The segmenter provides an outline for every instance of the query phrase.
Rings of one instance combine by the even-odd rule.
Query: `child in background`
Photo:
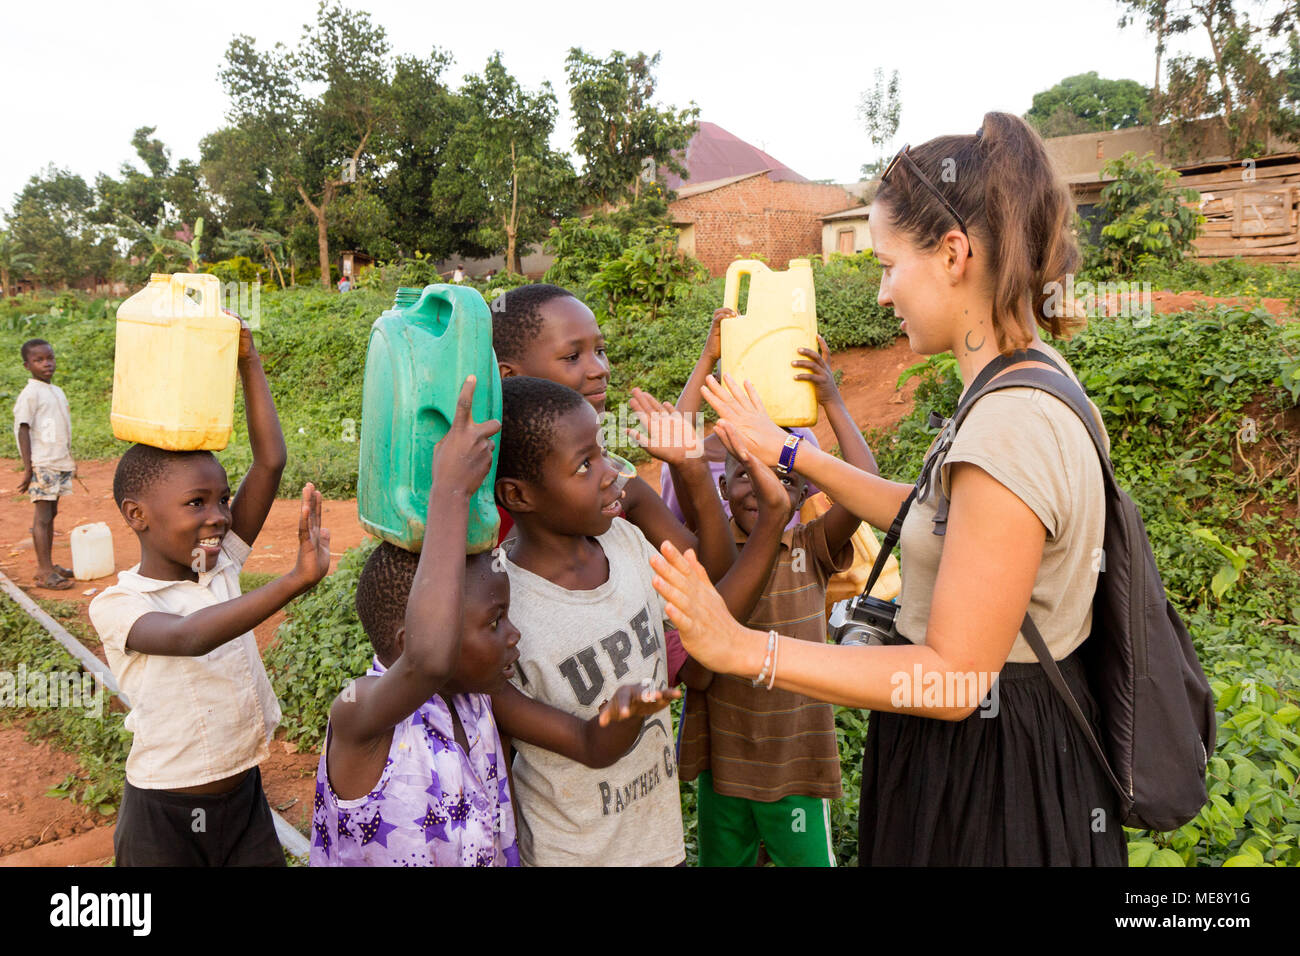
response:
[[[550,284],[532,284],[509,290],[493,300],[493,343],[503,380],[511,376],[528,376],[546,379],[567,386],[583,396],[600,417],[605,412],[607,389],[611,372],[603,336],[590,309],[566,289]],[[689,530],[668,510],[659,494],[638,475],[627,482],[620,515],[633,523],[656,549],[666,539],[682,550],[695,548],[712,581],[718,581],[734,563],[737,554],[722,508],[714,492],[715,484],[696,448],[679,459],[673,470],[687,499],[707,487],[706,505],[696,517],[698,533]],[[503,513],[502,541],[508,536],[510,515]]]
[[[579,392],[602,418],[605,412],[607,389],[611,371],[603,335],[591,310],[569,291],[551,284],[532,284],[507,291],[493,300],[493,342],[503,380],[511,376],[531,376],[551,380]],[[712,581],[719,582],[736,560],[737,553],[722,504],[715,491],[716,480],[698,445],[663,465],[681,490],[692,521],[688,528],[649,484],[637,475],[626,484],[620,516],[635,525],[655,548],[669,539],[681,550],[695,548]],[[677,686],[680,672],[687,658],[674,628],[665,628],[669,686]],[[634,389],[632,403],[634,410],[673,410]],[[514,518],[502,508],[501,541],[507,537]],[[697,498],[704,504],[698,511],[689,503]]]
[[[619,680],[659,690],[667,687],[667,659],[662,627],[663,605],[653,588],[648,559],[655,552],[633,523],[616,520],[622,493],[615,484],[619,472],[602,449],[597,414],[581,394],[549,380],[514,375],[502,381],[504,411],[496,483],[497,501],[514,516],[516,533],[498,559],[509,574],[514,616],[522,633],[514,682],[526,696],[587,720],[596,714],[599,698]],[[515,791],[519,806],[521,860],[528,865],[676,865],[685,858],[670,715],[664,710],[647,720],[633,749],[606,772],[597,773],[521,739],[514,765]],[[744,590],[757,596],[763,580],[752,556],[743,553],[717,587],[737,614],[749,609],[731,603],[730,594]],[[656,430],[661,421],[651,418],[645,443],[655,454],[680,455],[686,442],[668,443]]]
[[[317,774],[311,861],[312,866],[379,865],[486,866],[519,864],[515,819],[508,786],[506,754],[496,729],[595,767],[611,764],[630,748],[640,730],[640,715],[658,712],[674,694],[642,694],[640,686],[621,686],[596,717],[584,722],[526,698],[506,682],[514,673],[519,633],[509,621],[509,581],[487,553],[467,557],[456,547],[428,547],[417,556],[384,541],[370,556],[358,581],[357,610],[376,654],[372,669],[335,699]],[[491,468],[496,420],[474,425],[469,417],[475,380],[471,375],[464,384],[451,428],[435,449],[428,514],[439,516],[440,534],[451,544],[466,539],[469,501]]]
[[[15,437],[25,471],[16,490],[20,494],[28,491],[34,508],[32,535],[37,566],[36,587],[54,590],[71,589],[72,570],[52,564],[53,528],[60,496],[71,493],[76,467],[70,451],[70,414],[68,401],[63,391],[51,382],[56,365],[53,347],[43,339],[30,339],[21,346],[23,365],[32,374],[13,406]]]
[[[690,658],[682,671],[690,689],[683,711],[679,758],[683,781],[699,778],[698,801],[699,862],[701,866],[754,866],[761,841],[776,865],[835,866],[830,836],[829,800],[842,796],[837,741],[832,706],[789,691],[754,686],[750,680],[710,673]],[[852,565],[852,537],[861,522],[845,508],[836,504],[818,519],[780,532],[783,523],[763,522],[756,499],[756,485],[768,482],[775,473],[747,455],[729,455],[719,491],[730,504],[733,528],[747,555],[757,539],[766,550],[770,575],[748,620],[751,627],[819,643],[826,642],[825,589],[831,575]],[[873,462],[865,442],[846,410],[826,358],[801,350],[806,358],[793,364],[809,370],[799,377],[811,381],[847,461],[861,469]],[[797,511],[807,492],[802,478],[792,472],[781,480],[788,494],[786,515]],[[733,450],[739,445],[721,422],[717,431]]]
[[[721,321],[738,314],[732,309],[722,306],[713,313],[711,324],[702,352],[676,403],[676,410],[683,414],[695,415],[701,408],[701,387],[721,359]],[[678,497],[670,469],[666,464],[661,467],[660,490],[663,500],[670,511],[689,528],[694,527],[694,518],[686,514]],[[710,434],[703,441],[704,453],[714,484],[723,476],[728,452],[716,434]],[[795,427],[787,430],[814,446],[820,447],[812,428]],[[819,489],[807,482],[807,498],[816,495]],[[799,521],[797,513],[791,517],[789,527],[793,527]],[[727,517],[731,517],[728,503],[724,500],[722,505]],[[807,377],[801,374],[797,379],[803,380]],[[818,339],[824,348],[824,340]]]
[[[286,458],[285,445],[265,375],[246,324],[241,331],[238,366],[244,393],[253,462],[232,501],[225,471],[210,451],[170,452],[137,443],[121,457],[114,478],[114,499],[140,543],[142,560],[92,601],[89,611],[111,668],[133,705],[125,724],[134,736],[126,764],[126,783],[113,837],[118,866],[284,866],[284,861],[258,768],[281,714],[259,654],[253,628],[324,577],[329,568],[329,532],[320,528],[320,496],[310,483],[303,489],[297,562],[289,573],[243,596],[238,576],[272,505]]]

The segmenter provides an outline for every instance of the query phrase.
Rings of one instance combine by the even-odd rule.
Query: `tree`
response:
[[[544,239],[551,225],[571,209],[575,177],[567,159],[551,149],[548,142],[557,116],[556,99],[548,81],[535,93],[525,90],[505,68],[498,51],[489,59],[482,74],[467,76],[460,93],[466,113],[447,146],[449,162],[433,185],[434,213],[477,222],[472,241],[491,251],[504,250],[507,271],[521,273],[521,248]]]
[[[448,150],[457,127],[468,119],[469,110],[464,100],[444,82],[442,74],[451,62],[450,54],[436,49],[425,58],[398,57],[392,83],[393,116],[383,150],[384,172],[376,184],[376,193],[385,203],[391,223],[385,235],[407,255],[420,250],[438,260],[457,254],[476,256],[490,254],[474,241],[477,219],[453,215],[434,215],[433,202],[436,181],[444,174],[457,181],[466,170],[455,168],[456,158]]]
[[[31,270],[42,283],[49,285],[68,284],[89,275],[106,276],[114,258],[112,232],[96,224],[93,214],[97,204],[94,192],[79,175],[50,165],[42,173],[34,175],[15,198],[14,207],[9,219],[9,229],[14,241],[33,256],[34,263]]]
[[[389,46],[384,29],[371,21],[370,16],[321,1],[314,24],[306,24],[297,49],[289,50],[279,43],[267,52],[257,50],[254,39],[244,34],[231,41],[220,77],[232,103],[230,118],[247,136],[243,144],[254,148],[273,182],[283,182],[293,189],[315,223],[322,286],[330,287],[328,228],[332,205],[345,185],[374,173],[377,166],[373,139],[381,136],[391,110]]]
[[[20,276],[32,272],[35,266],[35,260],[32,255],[21,250],[17,243],[7,231],[0,230],[0,296],[6,297],[10,296],[11,278],[15,274]]]
[[[1043,136],[1048,137],[1118,129],[1141,125],[1149,120],[1149,90],[1134,80],[1113,80],[1100,78],[1095,71],[1064,78],[1052,88],[1034,95],[1031,108],[1023,117]]]
[[[1224,130],[1230,154],[1236,158],[1257,155],[1266,148],[1268,134],[1294,135],[1300,127],[1294,103],[1287,100],[1289,90],[1284,51],[1265,46],[1265,33],[1272,38],[1288,30],[1295,33],[1295,4],[1271,4],[1274,13],[1270,20],[1267,9],[1260,9],[1257,23],[1246,10],[1237,8],[1231,0],[1118,0],[1125,11],[1119,20],[1121,28],[1142,18],[1147,29],[1157,34],[1157,68],[1166,49],[1165,38],[1203,31],[1210,47],[1211,57],[1184,54],[1169,58],[1164,91],[1152,95],[1152,114],[1157,122],[1169,122],[1174,152],[1187,152],[1190,126],[1203,118],[1216,117]]]
[[[1148,264],[1174,265],[1193,250],[1193,241],[1204,218],[1194,205],[1200,198],[1196,190],[1177,186],[1179,173],[1155,161],[1150,154],[1140,160],[1131,152],[1126,152],[1122,157],[1106,162],[1101,175],[1114,179],[1101,190],[1099,210],[1103,223],[1098,244],[1090,253],[1090,266],[1101,266],[1114,275],[1129,276]]]
[[[123,236],[132,242],[131,255],[147,255],[150,261],[162,262],[156,238],[174,238],[188,228],[192,230],[198,242],[191,245],[181,242],[197,256],[203,243],[203,230],[198,224],[215,220],[200,181],[199,167],[190,160],[182,160],[173,170],[169,151],[161,141],[152,137],[156,127],[139,127],[130,140],[147,174],[128,163],[121,165],[118,179],[102,173],[97,177],[95,192],[99,201],[93,217],[96,222],[123,226]],[[193,263],[197,260],[185,252],[179,254]]]
[[[284,257],[284,237],[274,230],[245,229],[227,230],[221,239],[216,242],[217,251],[226,256],[251,255],[261,254],[269,271],[273,271],[277,277],[282,289],[286,286],[279,261]]]
[[[874,72],[874,86],[861,94],[858,109],[858,114],[868,134],[871,143],[882,155],[874,162],[864,164],[861,171],[864,178],[874,176],[882,171],[886,162],[885,149],[897,133],[901,115],[899,72],[894,70],[886,82],[883,69],[877,67]]]
[[[687,173],[679,158],[698,128],[699,109],[693,104],[685,110],[651,104],[656,85],[654,72],[660,60],[659,52],[650,57],[641,51],[631,57],[615,50],[603,61],[575,47],[570,50],[566,63],[572,113],[577,131],[573,146],[585,164],[580,179],[583,198],[608,206],[639,197],[643,183],[655,181],[661,167],[683,176]]]

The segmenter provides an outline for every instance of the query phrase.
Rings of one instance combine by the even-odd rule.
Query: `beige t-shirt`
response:
[[[606,533],[596,538],[608,559],[608,581],[593,590],[570,591],[517,565],[503,553],[499,556],[511,582],[510,617],[521,632],[514,682],[524,694],[588,721],[622,684],[645,684],[660,689],[667,688],[667,659],[662,627],[663,601],[653,587],[649,556],[656,552],[636,526],[618,517]],[[673,866],[685,858],[671,712],[667,706],[644,721],[641,734],[628,753],[610,767],[594,769],[516,738],[513,780],[518,812],[520,860],[526,866]]]
[[[154,612],[186,615],[240,597],[239,573],[250,552],[250,546],[228,530],[214,569],[199,574],[198,581],[164,581],[139,575],[139,565],[119,573],[118,582],[94,598],[88,612],[103,644],[108,664],[133,705],[124,725],[134,735],[126,763],[126,780],[140,789],[177,789],[220,780],[260,764],[269,754],[269,743],[282,714],[263,665],[252,630],[199,657],[169,656],[139,653],[125,647],[132,625],[144,614]]]
[[[1104,539],[1105,501],[1102,469],[1094,444],[1075,412],[1054,396],[1039,389],[1015,387],[987,394],[971,409],[943,460],[935,466],[945,494],[950,493],[950,465],[959,461],[976,464],[1021,499],[1046,527],[1047,536],[1028,611],[1055,659],[1064,659],[1085,640],[1091,629],[1093,600]],[[923,502],[919,495],[909,511],[900,535],[902,582],[896,628],[912,642],[923,645],[945,537],[932,534],[938,495],[933,489]],[[1038,659],[1019,633],[1007,659],[1011,662],[1033,662]],[[1052,347],[1037,342],[1034,347],[1047,353],[1078,382],[1066,363]],[[1090,401],[1099,429],[1106,435],[1100,413]],[[988,601],[1000,600],[1000,595],[990,592]]]
[[[58,386],[32,378],[26,384],[15,403],[14,410],[14,431],[16,444],[21,424],[29,425],[31,466],[56,471],[74,471],[75,465],[70,449],[70,419],[69,404],[65,394]]]

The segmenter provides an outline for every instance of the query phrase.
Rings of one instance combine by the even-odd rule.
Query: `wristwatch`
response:
[[[791,434],[785,440],[776,468],[777,472],[783,476],[788,475],[793,469],[797,447],[802,440],[802,436]]]

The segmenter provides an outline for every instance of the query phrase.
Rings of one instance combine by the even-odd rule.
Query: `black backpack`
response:
[[[1077,651],[1086,669],[1090,688],[1100,709],[1101,725],[1096,733],[1063,678],[1038,629],[1026,612],[1021,631],[1097,756],[1119,798],[1121,822],[1126,826],[1161,831],[1174,830],[1193,818],[1208,799],[1204,772],[1216,738],[1215,700],[1184,624],[1167,599],[1140,514],[1132,499],[1119,486],[1084,391],[1045,352],[1023,350],[991,361],[971,385],[950,421],[931,414],[930,424],[943,429],[938,440],[941,449],[949,443],[979,397],[1003,388],[1034,387],[1051,393],[1075,411],[1094,442],[1102,465],[1106,499],[1105,537],[1090,634]],[[890,554],[916,491],[915,487],[887,534],[880,558]],[[934,532],[942,535],[949,505],[934,474],[939,496]],[[1057,369],[1023,368],[989,381],[1011,365],[1025,361],[1041,362]],[[928,480],[926,472],[940,456],[936,453],[929,459],[917,486]],[[884,560],[878,560],[864,594],[868,593]]]

